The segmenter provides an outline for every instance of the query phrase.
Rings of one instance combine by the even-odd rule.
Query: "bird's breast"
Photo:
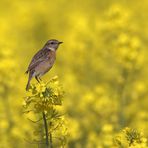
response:
[[[55,55],[54,53],[51,57],[51,53],[48,58],[41,62],[35,69],[35,70],[38,74],[36,75],[42,75],[49,71],[52,67],[55,61],[56,56]]]

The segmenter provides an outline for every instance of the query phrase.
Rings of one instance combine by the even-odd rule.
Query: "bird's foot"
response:
[[[40,78],[36,76],[35,75],[35,79],[39,82],[37,83],[40,83]]]

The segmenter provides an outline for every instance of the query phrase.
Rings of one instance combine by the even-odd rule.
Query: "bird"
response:
[[[56,59],[56,52],[60,44],[64,43],[55,39],[51,39],[46,42],[46,43],[43,47],[43,48],[38,51],[33,57],[28,67],[26,72],[24,73],[29,74],[28,79],[28,81],[26,87],[26,91],[28,91],[30,86],[30,82],[34,76],[35,78],[39,83],[41,80],[41,76],[42,76],[50,70],[54,64],[54,63]]]

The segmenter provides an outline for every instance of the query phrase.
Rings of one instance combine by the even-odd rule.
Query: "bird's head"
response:
[[[58,50],[56,49],[60,46],[59,45],[63,43],[63,42],[53,39],[50,40],[49,39],[45,45],[45,47],[49,48],[50,49],[56,51],[54,50]]]

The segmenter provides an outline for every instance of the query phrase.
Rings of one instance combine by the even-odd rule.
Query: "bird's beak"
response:
[[[59,44],[62,44],[64,42],[59,42]]]

